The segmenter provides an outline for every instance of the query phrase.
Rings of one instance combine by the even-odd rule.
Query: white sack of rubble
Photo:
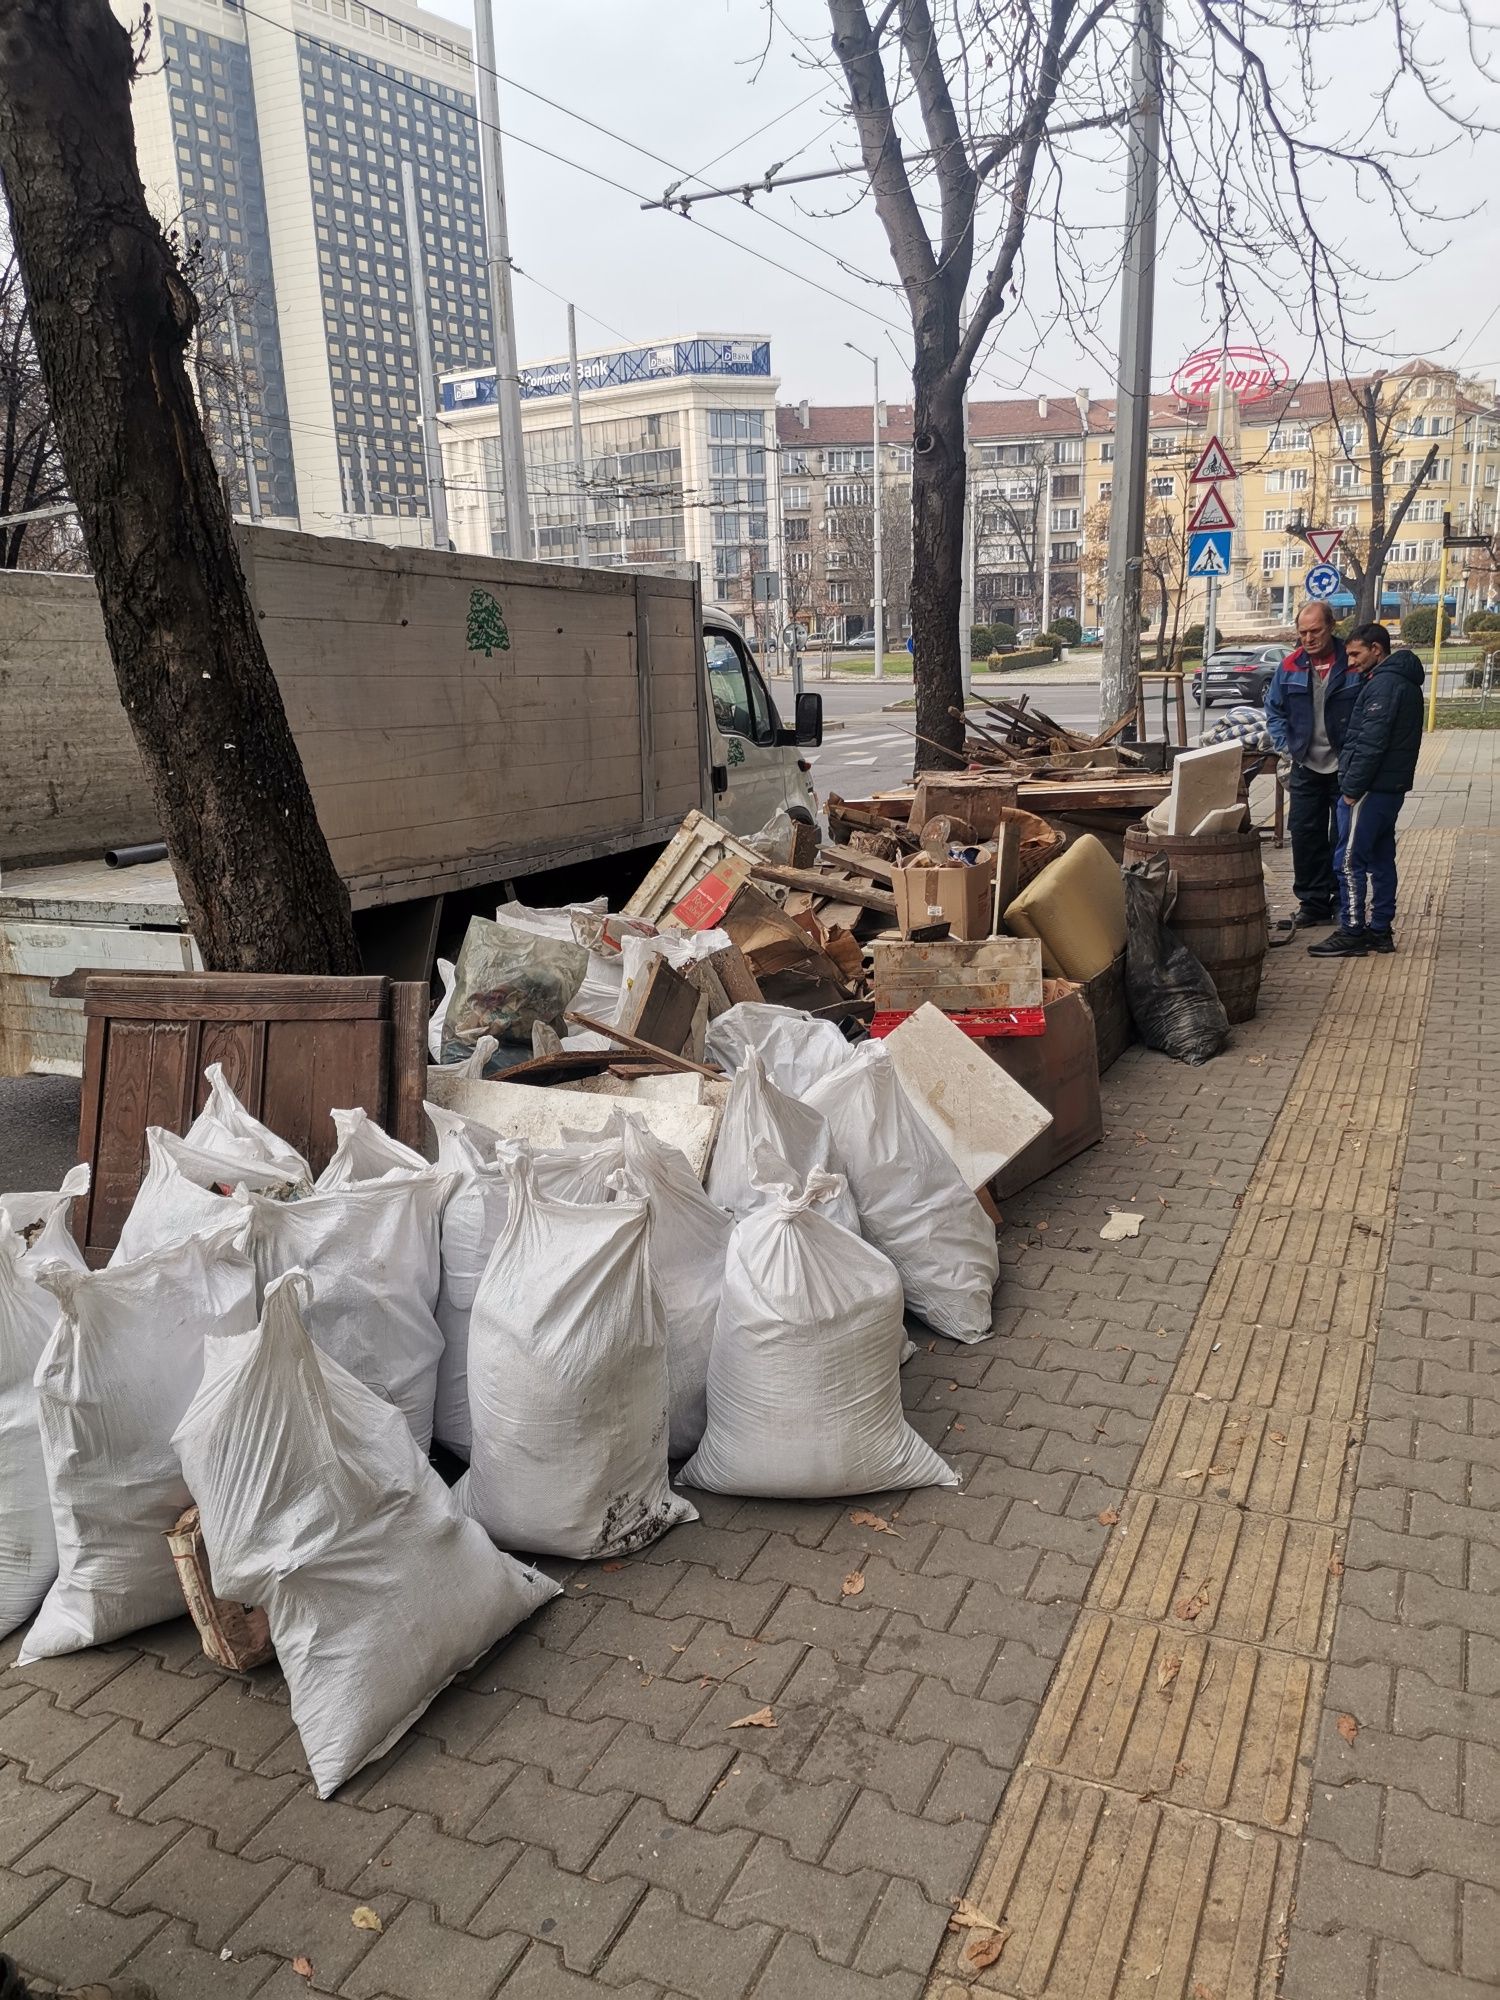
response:
[[[957,1486],[958,1477],[904,1419],[899,1372],[904,1340],[902,1283],[890,1259],[827,1214],[843,1189],[838,1177],[815,1171],[802,1186],[769,1187],[767,1204],[739,1221],[730,1240],[707,1383],[707,1427],[702,1443],[680,1475],[683,1483],[712,1491],[761,1498],[816,1499],[930,1485]],[[762,1179],[774,1175],[774,1163],[762,1155]]]
[[[123,1265],[171,1247],[196,1234],[219,1232],[232,1218],[245,1219],[244,1191],[249,1190],[274,1200],[294,1191],[283,1165],[246,1153],[230,1154],[205,1150],[159,1126],[146,1130],[147,1168],[109,1261],[111,1266]]]
[[[314,1785],[322,1798],[397,1741],[453,1678],[560,1589],[553,1580],[499,1552],[465,1515],[415,1443],[402,1415],[315,1346],[305,1324],[315,1283],[299,1269],[268,1286],[261,1322],[241,1334],[209,1337],[201,1386],[174,1433],[183,1475],[197,1502],[217,1592],[264,1608]]]
[[[61,1309],[36,1372],[37,1408],[60,1568],[19,1657],[24,1663],[101,1644],[182,1613],[185,1604],[165,1535],[192,1500],[172,1445],[172,1433],[200,1385],[206,1336],[246,1333],[256,1322],[255,1270],[236,1241],[240,1224],[233,1221],[216,1233],[198,1234],[140,1260],[89,1272],[49,1263],[37,1275]]]
[[[184,1136],[186,1143],[206,1152],[247,1158],[282,1168],[281,1180],[305,1188],[312,1179],[310,1166],[296,1149],[256,1118],[244,1106],[226,1080],[222,1065],[214,1063],[203,1072],[209,1087],[209,1099]]]
[[[986,1338],[992,1330],[993,1296],[999,1273],[997,1229],[903,1089],[888,1051],[877,1041],[869,1041],[807,1094],[806,1103],[827,1118],[837,1156],[844,1162],[865,1238],[890,1257],[900,1275],[908,1308],[942,1334],[967,1342]]]
[[[739,1002],[710,1023],[706,1043],[708,1059],[732,1075],[752,1048],[759,1055],[769,1080],[778,1089],[798,1098],[853,1059],[854,1052],[836,1023],[815,1017],[804,1011],[768,1003]]]
[[[837,1181],[837,1192],[828,1189],[823,1198],[833,1219],[857,1234],[859,1229],[857,1210],[848,1190],[826,1118],[770,1083],[761,1057],[754,1047],[747,1047],[736,1071],[722,1119],[706,1184],[708,1197],[739,1220],[775,1198],[775,1188],[758,1176],[757,1160],[764,1150],[779,1163],[776,1177],[803,1187],[815,1173]]]
[[[515,1161],[508,1213],[479,1286],[471,1314],[468,1365],[472,1441],[470,1468],[458,1489],[465,1507],[500,1546],[578,1559],[619,1556],[643,1548],[679,1521],[698,1518],[690,1504],[672,1493],[668,1481],[668,1383],[665,1334],[648,1258],[649,1209],[646,1201],[622,1195],[607,1204],[575,1204],[542,1194],[529,1156]]]

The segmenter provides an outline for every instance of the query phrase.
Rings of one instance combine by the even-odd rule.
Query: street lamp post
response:
[[[883,580],[881,430],[878,357],[846,341],[845,346],[870,362],[873,372],[872,430],[873,434],[873,622],[874,679],[883,680],[884,625]]]

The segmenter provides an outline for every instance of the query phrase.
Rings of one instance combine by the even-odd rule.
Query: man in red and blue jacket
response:
[[[1343,644],[1335,635],[1333,614],[1325,603],[1305,604],[1297,616],[1298,647],[1280,664],[1267,688],[1264,706],[1267,731],[1275,748],[1292,759],[1288,821],[1293,857],[1293,888],[1299,906],[1294,921],[1299,928],[1333,923],[1338,890],[1334,867],[1339,797],[1339,756],[1364,680],[1349,663]]]

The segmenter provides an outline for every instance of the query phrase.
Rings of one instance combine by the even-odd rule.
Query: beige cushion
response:
[[[1005,910],[1004,923],[1013,934],[1040,940],[1045,974],[1084,982],[1108,968],[1126,945],[1125,898],[1120,868],[1098,838],[1085,834],[1041,871]]]

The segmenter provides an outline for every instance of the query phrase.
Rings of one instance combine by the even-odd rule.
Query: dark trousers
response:
[[[1406,794],[1368,792],[1351,807],[1340,799],[1338,807],[1339,836],[1335,862],[1339,885],[1341,927],[1346,930],[1390,930],[1394,918],[1397,892],[1396,825]]]
[[[1331,912],[1337,903],[1338,887],[1333,858],[1337,839],[1336,811],[1340,795],[1337,773],[1318,774],[1299,764],[1294,764],[1290,775],[1288,822],[1293,858],[1293,888],[1297,901],[1306,909]]]

